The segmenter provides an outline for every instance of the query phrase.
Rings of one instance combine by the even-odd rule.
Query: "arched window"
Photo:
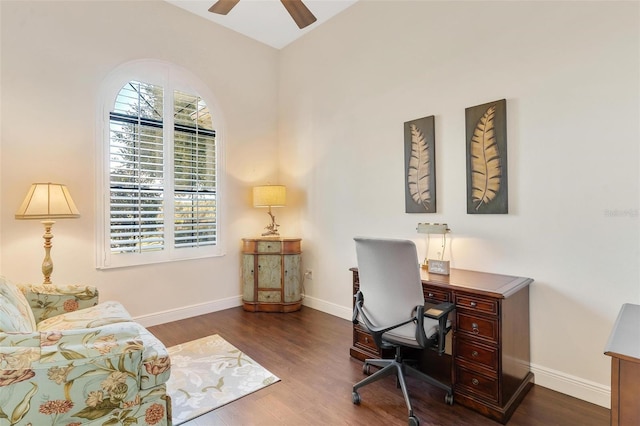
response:
[[[220,207],[221,146],[214,106],[202,91],[206,91],[189,73],[170,64],[158,61],[140,61],[125,65],[112,73],[105,87],[105,103],[100,115],[102,124],[100,182],[99,193],[104,194],[100,224],[101,248],[98,259],[98,267],[113,267],[219,255],[223,253],[220,241]]]

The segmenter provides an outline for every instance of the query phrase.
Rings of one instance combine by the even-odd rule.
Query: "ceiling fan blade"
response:
[[[302,3],[302,0],[280,0],[285,7],[299,28],[301,29],[313,23],[317,20],[310,10]]]
[[[223,15],[227,15],[231,10],[240,0],[219,0],[208,9],[209,12],[220,14]]]

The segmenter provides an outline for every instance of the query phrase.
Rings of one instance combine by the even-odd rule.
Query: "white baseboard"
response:
[[[243,305],[241,295],[230,298],[217,300],[166,311],[159,312],[152,314],[135,317],[136,321],[145,327],[148,327],[169,322],[176,321],[213,312],[235,307]]]
[[[606,408],[610,408],[611,388],[607,386],[538,365],[531,363],[531,370],[535,376],[535,384],[539,385],[570,396],[601,406]]]
[[[323,300],[307,296],[303,300],[303,305],[329,314],[337,317],[345,319],[351,321],[352,315],[352,310],[343,306],[327,302]]]
[[[531,364],[531,370],[534,374],[536,384],[553,390],[606,408],[610,408],[610,399],[611,391],[610,387],[539,365]],[[235,307],[242,306],[242,299],[239,295],[234,297],[204,303],[138,317],[134,319],[145,327],[166,323]],[[343,306],[327,302],[323,300],[307,296],[303,300],[303,305],[347,320],[351,320],[352,310]]]
[[[134,318],[137,322],[146,327],[184,319],[222,310],[240,306],[242,305],[242,296],[235,297],[207,302],[171,310],[158,312],[151,314],[139,316]],[[318,299],[309,297],[303,298],[303,305],[345,319],[350,320],[352,313],[350,309]]]

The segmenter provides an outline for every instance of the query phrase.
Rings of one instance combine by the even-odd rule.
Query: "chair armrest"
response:
[[[385,346],[382,340],[382,335],[386,332],[399,327],[415,321],[416,319],[416,312],[414,309],[414,314],[406,320],[396,324],[377,327],[371,322],[363,308],[364,298],[363,294],[359,291],[354,296],[355,300],[354,311],[352,319],[352,322],[357,325],[362,321],[367,329],[371,334],[375,343],[379,348],[383,348]],[[423,307],[416,307],[421,309]]]
[[[449,314],[455,309],[454,303],[444,302],[431,307],[424,312],[424,316],[439,321],[438,330],[437,351],[440,356],[445,353],[445,340],[446,334],[450,331],[451,327],[448,318]]]
[[[451,312],[455,309],[454,303],[444,302],[437,305],[431,307],[425,311],[424,315],[429,318],[439,320],[443,317],[446,317]]]
[[[24,294],[32,310],[37,323],[54,316],[65,313],[94,306],[98,304],[99,294],[98,289],[93,286],[71,285],[59,286],[48,284],[42,284],[38,285],[21,285],[20,288]]]

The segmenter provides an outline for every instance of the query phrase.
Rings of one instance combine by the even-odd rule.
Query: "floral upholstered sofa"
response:
[[[89,425],[171,425],[171,406],[165,385],[170,373],[170,362],[166,347],[142,326],[133,321],[123,306],[117,302],[98,303],[98,290],[90,286],[63,286],[44,285],[16,286],[0,276],[0,426]]]

